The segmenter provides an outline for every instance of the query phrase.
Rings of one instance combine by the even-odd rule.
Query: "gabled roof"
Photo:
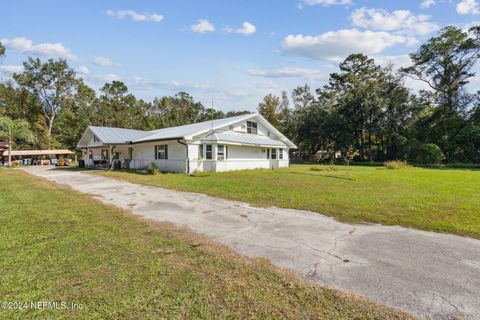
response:
[[[285,147],[285,143],[277,140],[274,140],[268,137],[257,135],[240,133],[230,132],[212,132],[206,136],[201,139],[202,142],[227,142],[243,144],[252,145],[258,145],[268,147],[275,147],[273,146],[281,147]]]
[[[118,144],[127,143],[135,140],[150,135],[151,131],[134,130],[130,129],[104,127],[91,126],[87,127],[93,132],[93,134],[105,144]]]
[[[213,130],[230,125],[243,120],[256,116],[256,114],[247,114],[239,116],[213,120],[214,121],[207,121],[186,125],[150,131],[151,134],[147,136],[133,140],[133,144],[134,143],[149,141],[172,139],[190,139],[194,136]]]
[[[267,145],[272,145],[282,146],[286,145],[291,148],[296,148],[295,144],[288,139],[259,114],[246,114],[238,116],[201,122],[192,124],[149,131],[135,130],[129,129],[89,126],[80,140],[77,147],[84,147],[80,143],[84,138],[86,133],[90,131],[104,144],[123,144],[138,143],[150,141],[155,141],[181,139],[189,140],[196,136],[208,133],[217,129],[223,128],[251,118],[255,118],[264,125],[279,138],[281,142],[265,137],[257,136],[253,137],[227,136],[221,136],[232,140],[222,140],[232,142],[254,144],[261,144],[254,140],[259,139]]]

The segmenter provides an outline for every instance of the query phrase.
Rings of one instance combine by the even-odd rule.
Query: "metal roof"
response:
[[[286,144],[280,141],[274,140],[268,137],[259,135],[239,133],[229,132],[213,132],[209,134],[201,139],[202,142],[227,142],[244,144],[266,146],[271,146],[286,147]]]
[[[264,119],[261,115],[252,113],[238,116],[201,122],[192,124],[149,131],[105,127],[89,126],[88,129],[92,131],[102,144],[121,144],[138,143],[150,141],[155,141],[179,139],[192,139],[196,136],[203,134],[207,134],[211,131],[229,126],[248,119],[255,117],[269,127],[271,131],[283,141],[278,141],[263,136],[232,133],[216,133],[216,136],[210,136],[218,141],[246,144],[269,146],[277,146],[281,147],[288,146],[292,148],[297,148],[293,143]],[[80,143],[76,147],[80,147]]]
[[[134,130],[130,129],[105,127],[89,126],[93,133],[105,144],[121,144],[128,143],[132,141],[152,134],[151,131]]]
[[[61,150],[16,150],[12,151],[11,155],[14,156],[27,156],[46,155],[62,155],[73,154],[73,152],[69,150],[63,149],[59,149]],[[8,150],[4,152],[3,151],[3,156],[8,156]]]
[[[191,136],[200,134],[216,128],[223,127],[252,117],[257,114],[247,114],[245,115],[214,120],[212,121],[207,121],[186,125],[150,131],[150,135],[138,138],[133,140],[134,143],[149,141],[191,137]]]

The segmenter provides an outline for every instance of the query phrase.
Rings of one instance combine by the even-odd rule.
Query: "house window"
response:
[[[206,159],[208,160],[212,160],[212,145],[206,145]]]
[[[100,142],[100,139],[95,135],[94,134],[93,141],[96,142]]]
[[[159,145],[155,146],[155,159],[164,160],[168,159],[168,145]]]
[[[279,149],[278,152],[279,150],[279,159],[283,159],[284,157],[283,149]]]
[[[267,149],[267,159],[270,159],[270,149]]]
[[[252,134],[257,134],[257,123],[252,121],[247,121],[247,133]]]
[[[271,159],[277,159],[277,149],[271,149]]]
[[[204,155],[203,156],[203,151],[204,149],[203,144],[201,144],[199,145],[198,154],[198,159],[203,159]]]
[[[217,148],[217,160],[221,161],[226,160],[227,160],[228,156],[228,150],[227,146],[223,145],[218,145]]]
[[[89,159],[93,159],[93,150],[89,150],[89,156],[88,154]]]

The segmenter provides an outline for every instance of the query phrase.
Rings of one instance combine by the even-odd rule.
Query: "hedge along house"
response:
[[[147,168],[154,162],[161,171],[191,173],[197,171],[210,171],[217,172],[247,169],[288,167],[289,163],[289,149],[296,148],[294,144],[259,114],[249,114],[239,116],[156,130],[146,131],[117,128],[89,126],[78,143],[76,148],[82,151],[84,161],[87,166],[103,165],[110,168],[114,162],[119,163],[122,167],[139,168]]]

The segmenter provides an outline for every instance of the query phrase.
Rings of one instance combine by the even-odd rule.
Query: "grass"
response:
[[[198,235],[166,225],[153,225],[113,207],[104,205],[88,196],[58,186],[15,169],[0,169],[0,301],[49,301],[75,303],[83,307],[76,310],[50,310],[46,309],[0,310],[0,319],[40,318],[45,319],[270,319],[288,318],[293,319],[409,319],[408,315],[396,310],[381,306],[360,297],[304,282],[291,273],[274,268],[267,260],[245,258],[218,244]]]
[[[307,210],[319,212],[346,222],[357,223],[369,222],[390,225],[398,225],[436,232],[449,233],[480,239],[480,170],[470,169],[440,169],[407,167],[397,170],[389,170],[384,167],[305,165],[292,165],[289,169],[242,171],[222,173],[202,173],[195,177],[182,174],[142,175],[131,172],[110,171],[98,173],[108,177],[124,179],[132,182],[186,191],[200,192],[229,199],[245,201],[257,206],[274,206]]]

